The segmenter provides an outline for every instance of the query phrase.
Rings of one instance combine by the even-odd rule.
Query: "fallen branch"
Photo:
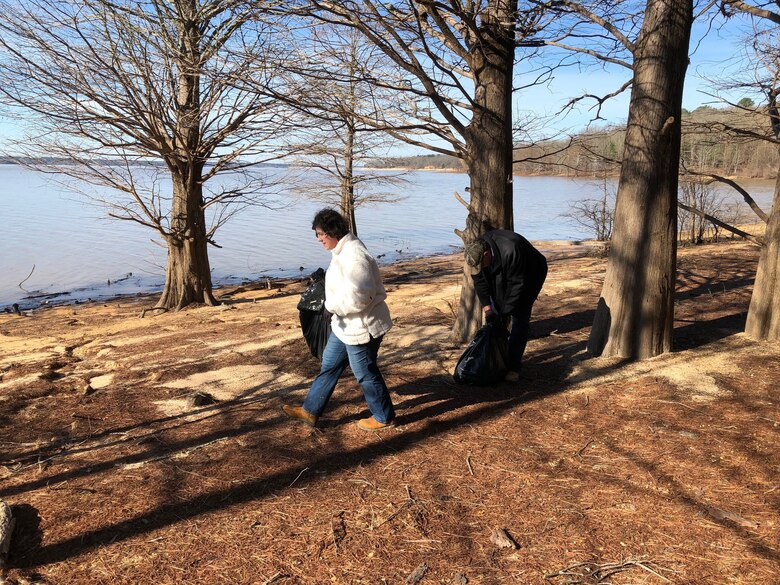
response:
[[[606,579],[618,573],[634,568],[640,568],[655,575],[666,582],[671,582],[670,580],[651,568],[652,561],[641,559],[630,559],[617,563],[607,563],[599,565],[588,562],[575,564],[555,573],[545,575],[545,579],[562,578],[566,579],[565,585],[596,585],[609,583]]]
[[[699,216],[716,225],[722,228],[761,246],[764,242],[762,238],[754,236],[735,227],[729,225],[706,213],[688,205],[678,202],[679,207],[689,212]]]

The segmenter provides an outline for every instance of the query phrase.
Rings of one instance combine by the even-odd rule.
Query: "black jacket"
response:
[[[492,253],[492,264],[473,277],[477,294],[483,307],[490,305],[492,300],[494,306],[500,315],[511,315],[524,306],[534,302],[542,287],[547,273],[547,263],[545,257],[523,237],[509,230],[493,230],[481,236],[490,246]]]

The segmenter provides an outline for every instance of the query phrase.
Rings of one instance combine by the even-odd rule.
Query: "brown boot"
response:
[[[357,421],[357,426],[361,429],[367,431],[376,431],[388,428],[391,428],[395,426],[395,419],[392,419],[386,423],[382,423],[378,421],[372,416],[367,418]]]
[[[282,409],[287,416],[293,419],[300,421],[309,426],[314,427],[316,424],[318,417],[308,412],[301,407],[284,405]]]

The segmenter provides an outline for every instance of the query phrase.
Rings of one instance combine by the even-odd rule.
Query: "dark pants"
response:
[[[543,286],[547,273],[546,265],[537,286],[530,290],[523,297],[520,304],[511,315],[508,338],[508,369],[512,371],[520,371],[522,366],[522,358],[527,345],[532,308]]]

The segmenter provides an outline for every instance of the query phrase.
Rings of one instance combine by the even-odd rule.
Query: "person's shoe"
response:
[[[361,429],[367,431],[376,431],[388,428],[391,428],[395,426],[395,419],[392,419],[386,423],[382,423],[378,421],[372,416],[367,418],[357,421],[357,426]]]
[[[507,372],[507,373],[504,380],[507,382],[514,383],[518,382],[520,379],[520,373],[516,371],[512,370],[511,370]]]
[[[301,407],[283,405],[282,409],[287,416],[295,420],[297,420],[309,426],[314,427],[316,424],[318,417],[308,412]]]

